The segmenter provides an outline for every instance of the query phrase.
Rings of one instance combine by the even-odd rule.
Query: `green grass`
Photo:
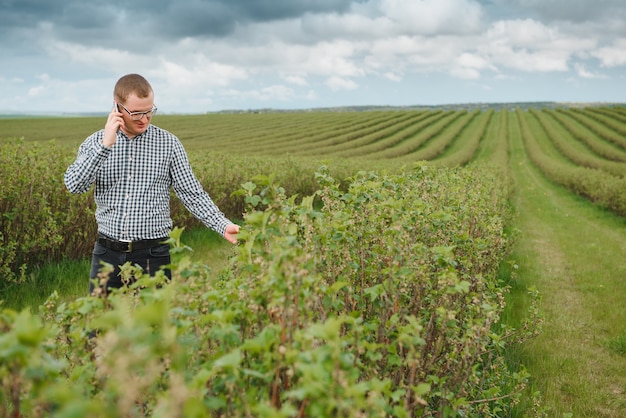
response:
[[[183,244],[189,246],[193,251],[185,253],[192,261],[204,264],[213,272],[218,272],[228,266],[230,258],[235,254],[233,245],[215,232],[203,227],[199,227],[184,231],[182,239]]]
[[[543,296],[539,307],[545,319],[540,335],[517,349],[510,355],[525,364],[531,373],[534,388],[541,391],[544,404],[552,417],[570,413],[575,417],[626,417],[626,357],[610,347],[623,341],[626,329],[626,264],[623,256],[626,249],[626,220],[597,208],[588,202],[549,182],[531,165],[520,148],[513,148],[512,153],[512,172],[516,190],[514,205],[518,214],[517,226],[522,232],[511,256],[519,266],[513,286],[509,315],[515,316],[514,308],[524,304],[523,295],[527,287],[535,286]]]
[[[64,301],[88,294],[90,260],[64,260],[40,266],[32,267],[26,271],[26,280],[18,284],[9,284],[0,290],[0,300],[5,307],[17,310],[28,308],[35,312],[40,305],[56,290]]]
[[[608,347],[616,353],[623,356],[626,356],[626,330],[623,334],[609,340],[608,343]]]

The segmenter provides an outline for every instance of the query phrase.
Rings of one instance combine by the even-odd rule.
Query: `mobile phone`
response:
[[[120,113],[119,107],[117,102],[114,101],[114,108],[117,113]],[[119,132],[121,128],[122,127],[118,127],[117,132]]]

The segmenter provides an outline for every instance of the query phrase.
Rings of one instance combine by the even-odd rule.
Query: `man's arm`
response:
[[[102,163],[105,161],[111,152],[111,148],[104,147],[100,142],[101,134],[95,133],[84,141],[79,148],[78,154],[76,160],[67,169],[64,176],[64,182],[68,190],[72,193],[83,193],[87,191],[95,181],[97,172]]]
[[[95,181],[97,171],[103,162],[110,155],[111,149],[116,142],[118,130],[124,125],[122,115],[117,108],[117,103],[108,116],[104,129],[95,133],[85,140],[79,149],[77,158],[73,164],[68,167],[64,176],[64,181],[67,188],[71,193],[83,193],[87,191]]]
[[[176,137],[174,141],[173,159],[171,169],[172,186],[176,194],[188,210],[205,225],[217,232],[234,245],[237,241],[234,235],[238,233],[239,226],[230,221],[218,208],[204,189],[193,173],[186,153],[182,145]]]

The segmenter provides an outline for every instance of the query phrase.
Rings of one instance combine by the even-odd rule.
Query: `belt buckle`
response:
[[[126,249],[121,252],[124,252],[128,253],[132,252],[133,241],[119,241],[121,242],[125,244],[126,244]]]

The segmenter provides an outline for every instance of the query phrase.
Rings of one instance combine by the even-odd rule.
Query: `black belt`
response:
[[[135,241],[129,242],[112,240],[105,237],[99,236],[97,242],[107,248],[120,252],[131,252],[136,250],[140,250],[155,247],[164,244],[167,238],[144,240]]]

